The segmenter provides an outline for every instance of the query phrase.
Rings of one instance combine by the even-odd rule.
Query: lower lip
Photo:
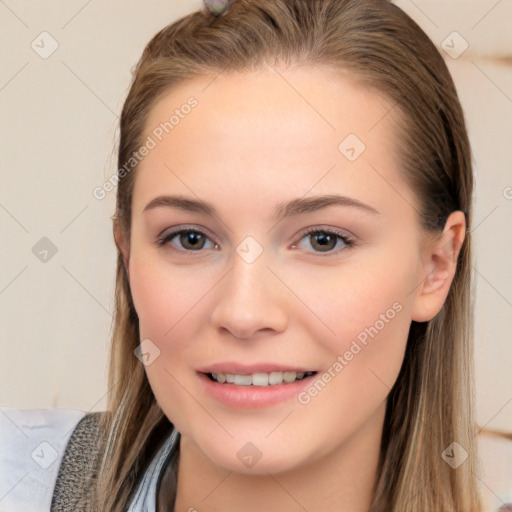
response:
[[[230,383],[219,383],[210,379],[205,373],[198,373],[199,379],[207,394],[211,397],[227,406],[235,408],[254,409],[268,407],[290,399],[296,397],[304,387],[308,386],[316,376],[316,373],[301,380],[290,383],[268,386],[240,386]]]

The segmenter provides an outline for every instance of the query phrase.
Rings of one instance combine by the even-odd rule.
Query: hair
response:
[[[398,7],[385,0],[237,0],[226,15],[216,18],[199,9],[162,29],[150,40],[135,68],[120,120],[117,202],[112,228],[130,242],[132,192],[137,168],[121,174],[121,168],[142,145],[147,118],[156,101],[180,83],[213,74],[265,70],[270,66],[291,66],[339,70],[351,76],[358,84],[384,95],[393,106],[391,115],[398,119],[396,144],[401,174],[417,198],[418,225],[424,233],[440,234],[450,213],[459,209],[465,215],[467,231],[448,296],[440,312],[428,322],[411,322],[403,364],[388,398],[380,451],[378,476],[372,497],[371,512],[481,512],[481,505],[475,476],[478,468],[474,423],[473,316],[471,270],[471,226],[473,183],[471,153],[464,116],[452,78],[441,55],[422,29]],[[110,362],[108,411],[103,417],[102,457],[94,492],[94,510],[124,511],[141,474],[162,437],[173,428],[156,401],[142,365],[133,354],[140,342],[139,326],[122,253],[118,244],[115,309]],[[455,470],[442,459],[442,452],[454,441],[468,451],[468,459]]]

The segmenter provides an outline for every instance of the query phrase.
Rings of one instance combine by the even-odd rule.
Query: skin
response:
[[[119,231],[115,238],[126,259],[133,299],[140,321],[141,340],[148,338],[160,349],[160,356],[145,370],[160,407],[181,433],[176,511],[195,510],[213,512],[276,510],[287,512],[302,510],[367,512],[375,479],[387,396],[400,371],[411,321],[428,321],[440,311],[452,281],[465,230],[463,212],[452,212],[440,236],[427,236],[418,228],[416,198],[400,174],[396,118],[384,96],[357,85],[349,76],[329,69],[281,69],[197,78],[170,90],[150,111],[144,138],[193,95],[199,103],[141,162],[135,179],[130,246]],[[199,384],[195,368],[217,361],[266,361],[303,366],[325,373],[365,328],[371,326],[397,302],[402,308],[324,388],[305,405],[293,399],[258,410],[230,408],[207,396]],[[274,205],[297,198],[336,193],[353,198],[379,211],[376,215],[350,206],[334,206],[277,221],[272,216]],[[157,196],[172,194],[206,200],[216,208],[217,216],[162,207],[143,212],[145,206]],[[154,242],[169,227],[192,227],[209,236],[203,248],[194,252],[179,235],[162,247]],[[302,230],[312,227],[336,229],[352,235],[356,245],[346,247],[340,239],[323,253],[314,236],[302,236]],[[365,142],[366,150],[352,163],[338,149],[340,142],[351,132]],[[253,263],[247,263],[235,250],[248,235],[255,238],[264,251]],[[254,467],[245,467],[236,454],[249,441],[263,454]],[[170,509],[164,479],[159,498],[162,509]]]

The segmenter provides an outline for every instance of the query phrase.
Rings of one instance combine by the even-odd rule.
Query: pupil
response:
[[[202,241],[202,236],[200,233],[194,232],[189,232],[184,235],[185,241],[186,242],[182,245],[186,246],[186,244],[188,244],[193,248],[201,248],[204,243],[204,238]]]
[[[324,248],[329,248],[330,245],[333,249],[332,242],[336,243],[336,239],[330,235],[328,234],[324,234],[320,233],[322,234],[316,234],[314,235],[316,243],[321,247]]]

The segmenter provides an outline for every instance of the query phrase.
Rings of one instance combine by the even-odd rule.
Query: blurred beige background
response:
[[[0,226],[2,234],[0,276],[0,321],[3,329],[0,365],[0,405],[23,408],[55,407],[97,411],[105,408],[107,351],[112,320],[115,255],[110,218],[114,211],[114,191],[100,201],[91,192],[115,171],[115,143],[118,118],[131,77],[130,72],[150,37],[166,24],[202,5],[198,0],[103,1],[93,0],[36,3],[26,0],[0,0],[0,109],[2,113],[1,150]],[[512,431],[512,336],[512,266],[509,261],[512,250],[512,47],[511,29],[512,4],[511,0],[480,0],[462,1],[402,0],[395,2],[418,22],[440,49],[454,77],[467,118],[474,155],[477,184],[473,232],[475,240],[477,422],[483,427]],[[512,500],[512,486],[496,491],[486,484],[498,501]],[[45,263],[35,256],[42,248],[49,251]],[[496,472],[506,471],[512,482],[512,464]],[[499,443],[492,449],[504,450]]]

